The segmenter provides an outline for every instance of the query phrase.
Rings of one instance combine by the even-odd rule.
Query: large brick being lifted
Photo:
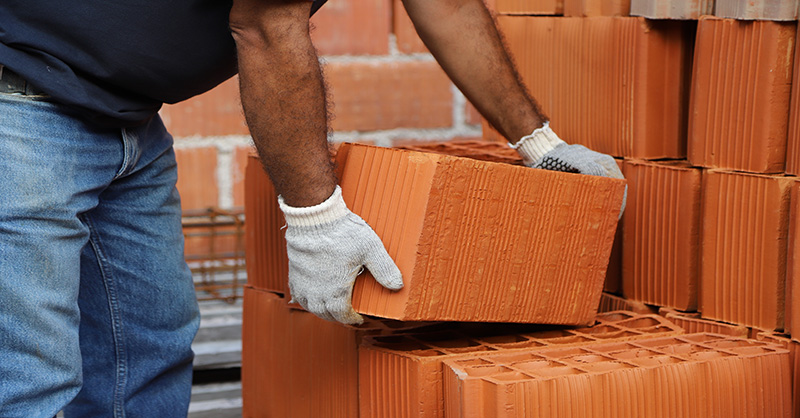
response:
[[[379,235],[403,274],[405,287],[397,292],[386,290],[365,274],[356,283],[352,305],[359,313],[402,320],[436,320],[539,323],[581,325],[593,321],[599,301],[625,186],[622,180],[549,171],[436,154],[415,152],[345,143],[339,150],[337,157],[343,196],[351,210],[364,218]]]

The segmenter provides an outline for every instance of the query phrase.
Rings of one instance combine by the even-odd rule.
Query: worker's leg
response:
[[[89,237],[89,229],[78,217],[96,206],[99,192],[114,177],[122,158],[121,147],[115,141],[119,130],[97,130],[64,113],[64,109],[39,97],[0,93],[0,417],[51,418],[79,392],[82,383],[81,356],[79,345],[79,293],[81,252]]]
[[[78,397],[64,410],[67,417],[109,416],[142,417],[186,417],[190,395],[193,352],[190,346],[199,325],[199,314],[191,276],[184,260],[180,204],[175,186],[177,174],[171,136],[166,132],[158,117],[144,127],[124,130],[123,137],[127,157],[121,172],[101,195],[98,206],[81,217],[90,230],[90,244],[83,251],[81,270],[80,305],[81,311],[80,340],[83,357],[84,385]]]

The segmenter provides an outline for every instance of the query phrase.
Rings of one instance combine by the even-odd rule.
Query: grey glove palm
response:
[[[351,300],[356,277],[365,266],[380,284],[392,290],[403,288],[402,276],[398,268],[387,252],[379,237],[365,221],[347,208],[341,196],[341,190],[339,186],[330,198],[321,204],[310,208],[293,208],[279,200],[287,221],[286,239],[289,262],[289,286],[293,300],[309,311],[324,319],[350,324],[360,324],[364,319],[353,309]]]

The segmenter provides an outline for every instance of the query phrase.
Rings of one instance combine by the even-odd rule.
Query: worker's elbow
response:
[[[282,45],[288,40],[295,41],[309,37],[309,25],[310,3],[306,1],[268,0],[234,0],[229,19],[229,26],[234,39],[239,47],[252,46],[256,45],[260,47]]]

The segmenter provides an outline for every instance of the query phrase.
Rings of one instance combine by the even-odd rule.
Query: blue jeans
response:
[[[158,117],[141,127],[119,130],[92,126],[42,97],[0,94],[0,417],[52,417],[63,407],[66,417],[186,417],[190,394],[193,353],[190,346],[199,325],[199,313],[190,272],[184,260],[179,197],[175,187],[177,173],[171,138]]]

